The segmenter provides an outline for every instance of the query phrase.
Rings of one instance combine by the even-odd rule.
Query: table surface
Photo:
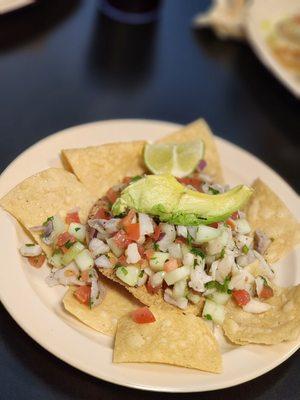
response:
[[[246,149],[262,159],[287,180],[296,190],[300,191],[299,171],[300,113],[299,102],[270,75],[246,44],[220,41],[207,31],[196,32],[191,29],[191,19],[199,11],[207,7],[209,1],[188,0],[164,0],[160,20],[155,24],[140,26],[127,26],[109,20],[99,13],[100,0],[50,0],[0,18],[0,167],[1,171],[22,151],[43,137],[70,126],[98,120],[121,118],[143,118],[185,123],[192,121],[201,116],[207,120],[215,133]],[[1,399],[77,399],[122,398],[139,399],[141,392],[116,386],[93,378],[67,365],[42,348],[23,332],[0,305],[0,367]],[[160,394],[161,399],[179,398],[202,399],[300,399],[299,373],[300,361],[298,352],[279,367],[254,381],[218,392],[184,395]],[[159,396],[145,391],[143,398],[148,399]]]

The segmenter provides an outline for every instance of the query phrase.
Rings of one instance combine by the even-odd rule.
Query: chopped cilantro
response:
[[[208,320],[212,320],[212,316],[210,314],[206,314],[205,316],[204,314],[204,318]]]
[[[263,280],[264,284],[264,286],[268,286],[268,283],[265,277],[260,275],[260,276]]]
[[[138,278],[142,278],[144,276],[144,272],[145,271],[141,270],[138,276],[140,277]]]
[[[187,240],[189,245],[191,246],[193,239],[189,232],[187,232]]]
[[[159,245],[156,243],[154,243],[153,246],[154,250],[157,251],[159,250]]]
[[[64,248],[65,246],[68,250],[69,249],[72,247],[73,243],[69,240],[64,244]]]
[[[192,247],[190,251],[192,253],[197,256],[199,256],[203,259],[205,258],[205,254],[198,248]]]
[[[126,276],[128,273],[127,269],[125,267],[121,267],[121,269],[122,273]]]
[[[271,242],[274,242],[275,239],[272,237],[270,238]]]
[[[210,187],[209,189],[209,193],[210,192],[214,195],[216,195],[220,193],[219,190],[213,189],[215,188]]]
[[[230,294],[232,290],[228,289],[228,285],[230,281],[230,277],[226,277],[223,283],[224,284],[221,284],[217,281],[210,281],[206,283],[205,284],[205,288],[208,289],[215,289],[220,292]]]
[[[223,259],[225,255],[225,248],[224,246],[220,254],[220,258]]]
[[[43,221],[43,226],[46,226],[47,225],[49,221],[53,221],[54,217],[52,216],[50,217],[48,217],[44,223]]]
[[[121,267],[123,266],[119,263],[116,263],[114,267],[114,269],[116,269]]]
[[[76,230],[75,231],[77,232],[82,228],[78,227],[74,229]]]
[[[242,252],[245,254],[247,254],[249,251],[249,247],[246,245],[245,244],[242,248]]]
[[[26,245],[26,247],[31,247],[35,246],[35,244],[29,243],[24,245]]]
[[[143,178],[141,177],[143,176],[138,175],[136,176],[135,176],[131,178],[131,182],[135,182]]]

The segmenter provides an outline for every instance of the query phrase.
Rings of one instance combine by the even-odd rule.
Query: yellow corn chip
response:
[[[79,214],[82,222],[86,221],[88,214],[96,199],[76,178],[74,175],[62,169],[56,168],[50,168],[26,179],[13,189],[0,200],[0,205],[17,219],[43,249],[48,257],[51,255],[52,249],[41,240],[38,232],[29,231],[31,227],[40,225],[48,218],[58,213],[63,219],[67,212],[76,207],[79,207]]]
[[[239,344],[255,343],[260,344],[276,344],[285,341],[296,340],[300,333],[300,285],[288,288],[277,288],[273,297],[265,302],[273,306],[267,311],[260,314],[256,314],[248,313],[234,303],[231,299],[226,306],[227,312],[223,325],[223,329],[226,336],[233,342]]]
[[[274,263],[284,257],[288,252],[292,250],[294,246],[300,243],[300,229],[299,224],[295,218],[278,196],[263,182],[258,178],[253,184],[254,193],[245,208],[246,215],[251,227],[254,232],[257,228],[261,230],[273,241],[267,249],[264,256],[269,263]]]
[[[140,363],[161,363],[174,365],[217,373],[221,372],[222,368],[222,362],[220,350],[217,342],[204,320],[193,315],[185,315],[155,306],[150,308],[156,319],[156,321],[152,323],[139,324],[134,322],[130,316],[125,316],[119,320],[116,335],[114,351],[114,362],[119,363],[139,362]]]

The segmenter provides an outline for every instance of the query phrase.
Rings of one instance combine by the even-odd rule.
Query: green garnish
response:
[[[210,314],[206,314],[205,316],[204,314],[204,318],[206,318],[208,320],[212,320],[212,316]]]
[[[140,277],[138,278],[142,278],[144,274],[144,272],[142,269],[141,271],[138,276]]]
[[[75,231],[77,232],[82,228],[78,227],[74,229],[76,230]]]
[[[159,245],[156,243],[154,243],[153,246],[154,250],[157,251],[159,250]]]
[[[128,273],[127,269],[125,267],[121,267],[121,269],[122,273],[126,276]]]
[[[209,193],[210,192],[214,195],[216,195],[220,193],[219,190],[213,189],[215,188],[210,187],[209,189]]]
[[[226,277],[223,283],[224,284],[221,284],[217,281],[210,281],[206,283],[205,284],[205,288],[208,289],[215,289],[220,292],[229,294],[232,292],[228,287],[230,281],[230,277]]]
[[[69,240],[64,244],[64,248],[65,246],[68,250],[69,249],[72,247],[73,243]]]
[[[187,232],[187,240],[189,245],[191,246],[193,239],[189,232]]]
[[[249,247],[246,245],[245,244],[242,248],[242,252],[245,254],[247,254],[249,251]]]
[[[259,276],[263,279],[264,285],[265,286],[269,286],[267,281],[265,277],[261,276]]]
[[[35,246],[35,244],[29,243],[24,245],[26,245],[26,247],[31,247]]]
[[[220,259],[223,259],[225,255],[225,247],[224,247],[221,252],[220,255]]]
[[[47,225],[49,221],[53,221],[54,217],[53,216],[49,217],[48,217],[45,222],[44,221],[42,225],[45,226]]]
[[[116,263],[114,267],[112,268],[116,269],[121,267],[123,266],[119,263]]]
[[[131,178],[131,182],[135,182],[143,178],[141,177],[143,176],[138,175],[136,176],[135,176]]]
[[[192,253],[197,256],[199,256],[203,259],[205,258],[205,254],[199,249],[194,247],[192,247],[190,251]]]

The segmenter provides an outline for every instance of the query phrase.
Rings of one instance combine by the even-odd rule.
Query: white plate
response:
[[[4,14],[18,9],[26,6],[33,3],[36,0],[0,0],[0,14]]]
[[[247,36],[254,51],[260,59],[265,65],[296,97],[300,97],[300,77],[283,66],[277,60],[272,53],[266,42],[266,37],[270,32],[270,30],[274,23],[281,19],[292,15],[296,13],[300,14],[300,4],[299,0],[252,0],[246,14],[245,24],[246,28]]]
[[[195,370],[155,364],[112,364],[112,339],[96,332],[85,326],[63,311],[61,300],[65,288],[48,288],[43,279],[47,274],[47,267],[37,270],[28,266],[18,253],[18,249],[25,238],[24,233],[15,220],[0,209],[1,241],[0,293],[2,302],[17,323],[35,340],[50,352],[78,369],[102,379],[125,386],[148,390],[172,392],[188,392],[218,389],[236,385],[254,378],[270,370],[285,360],[299,348],[300,341],[280,344],[276,346],[262,346],[252,345],[241,347],[222,344],[224,372],[218,375],[206,373]],[[0,197],[26,177],[46,168],[60,165],[59,151],[63,148],[93,145],[114,141],[142,139],[154,140],[178,128],[179,125],[164,122],[141,120],[114,120],[94,123],[71,128],[42,140],[21,154],[4,172],[0,178]],[[268,167],[251,155],[226,141],[216,138],[219,147],[227,181],[232,184],[243,182],[248,184],[259,175],[283,198],[294,213],[299,216],[299,198],[288,185]],[[295,251],[284,262],[284,276],[279,274],[280,283],[291,285],[300,282],[300,276],[296,269],[300,254]]]

